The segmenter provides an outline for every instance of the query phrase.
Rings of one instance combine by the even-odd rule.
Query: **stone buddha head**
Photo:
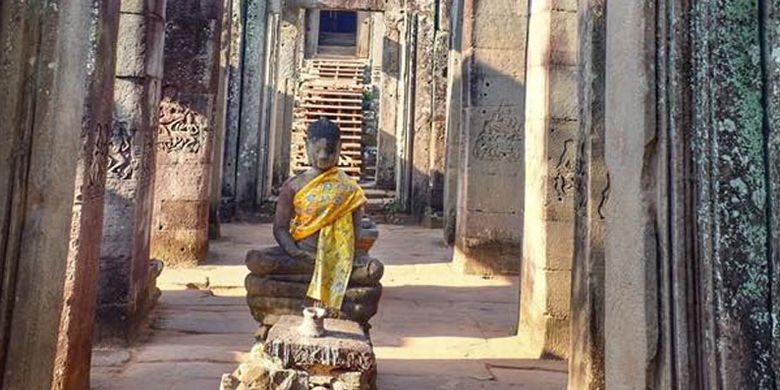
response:
[[[309,161],[312,167],[322,172],[326,171],[336,166],[339,161],[341,145],[341,133],[339,127],[333,122],[325,118],[324,118],[310,124],[307,130],[307,137],[306,150]]]

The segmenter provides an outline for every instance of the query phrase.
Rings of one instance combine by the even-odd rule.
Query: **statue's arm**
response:
[[[289,181],[282,186],[277,203],[273,226],[273,230],[274,238],[282,249],[290,256],[296,258],[303,258],[307,254],[297,245],[290,232],[290,225],[294,215],[293,199],[295,194],[291,184]]]

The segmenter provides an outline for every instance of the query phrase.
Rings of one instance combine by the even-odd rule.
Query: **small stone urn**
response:
[[[310,337],[314,338],[321,337],[325,334],[324,320],[326,316],[326,310],[322,308],[308,307],[303,310],[303,320],[298,330],[299,330],[300,334],[306,337]]]

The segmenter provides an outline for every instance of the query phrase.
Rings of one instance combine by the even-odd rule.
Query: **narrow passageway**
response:
[[[461,275],[449,267],[450,250],[441,243],[440,231],[408,226],[380,225],[380,237],[371,253],[387,265],[383,283],[385,288],[379,312],[373,320],[372,338],[379,363],[379,386],[381,390],[444,389],[514,389],[557,390],[566,388],[566,362],[532,360],[525,351],[521,340],[513,335],[517,312],[518,281],[516,277],[485,278]],[[248,249],[274,245],[270,225],[228,224],[223,226],[223,238],[212,243],[208,265],[189,269],[165,269],[159,281],[163,294],[144,342],[130,349],[97,350],[93,363],[93,389],[217,389],[221,373],[231,372],[248,355],[256,325],[245,305],[243,280],[247,273],[243,260]]]

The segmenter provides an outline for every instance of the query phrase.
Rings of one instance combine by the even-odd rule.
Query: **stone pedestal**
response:
[[[265,343],[258,346],[249,363],[242,364],[234,373],[223,376],[221,390],[252,389],[297,390],[335,389],[352,390],[376,390],[376,360],[370,340],[358,324],[351,321],[325,319],[325,334],[321,337],[312,338],[301,335],[298,329],[303,318],[299,316],[283,316],[271,330]]]
[[[157,160],[151,245],[151,256],[172,267],[193,266],[205,262],[208,250],[208,224],[215,131],[212,120],[215,110],[219,81],[220,28],[222,19],[222,0],[196,2],[181,0],[168,0],[165,45],[165,55],[163,99],[161,103],[157,147]]]
[[[473,274],[518,274],[520,269],[523,216],[523,148],[525,81],[526,4],[509,0],[464,0],[463,57],[465,70],[463,91],[464,116],[461,143],[464,149],[459,165],[458,215],[454,264],[463,272]],[[510,30],[503,26],[513,26]]]
[[[525,121],[525,193],[522,279],[521,288],[520,333],[540,353],[565,358],[569,345],[569,327],[571,276],[574,242],[574,179],[578,145],[578,110],[576,72],[577,50],[577,4],[554,8],[550,1],[531,1],[526,94],[534,99],[527,99]]]
[[[96,321],[96,343],[110,338],[129,341],[137,324],[154,304],[149,284],[149,245],[152,208],[153,181],[155,161],[155,144],[157,131],[161,81],[163,76],[163,52],[165,1],[137,3],[122,2],[119,26],[113,120],[108,141],[108,160],[98,303]]]
[[[6,92],[0,112],[0,219],[0,259],[2,278],[0,289],[0,385],[4,389],[85,389],[89,387],[90,360],[102,229],[107,148],[111,119],[119,2],[14,2],[3,2],[0,18],[0,88]]]

